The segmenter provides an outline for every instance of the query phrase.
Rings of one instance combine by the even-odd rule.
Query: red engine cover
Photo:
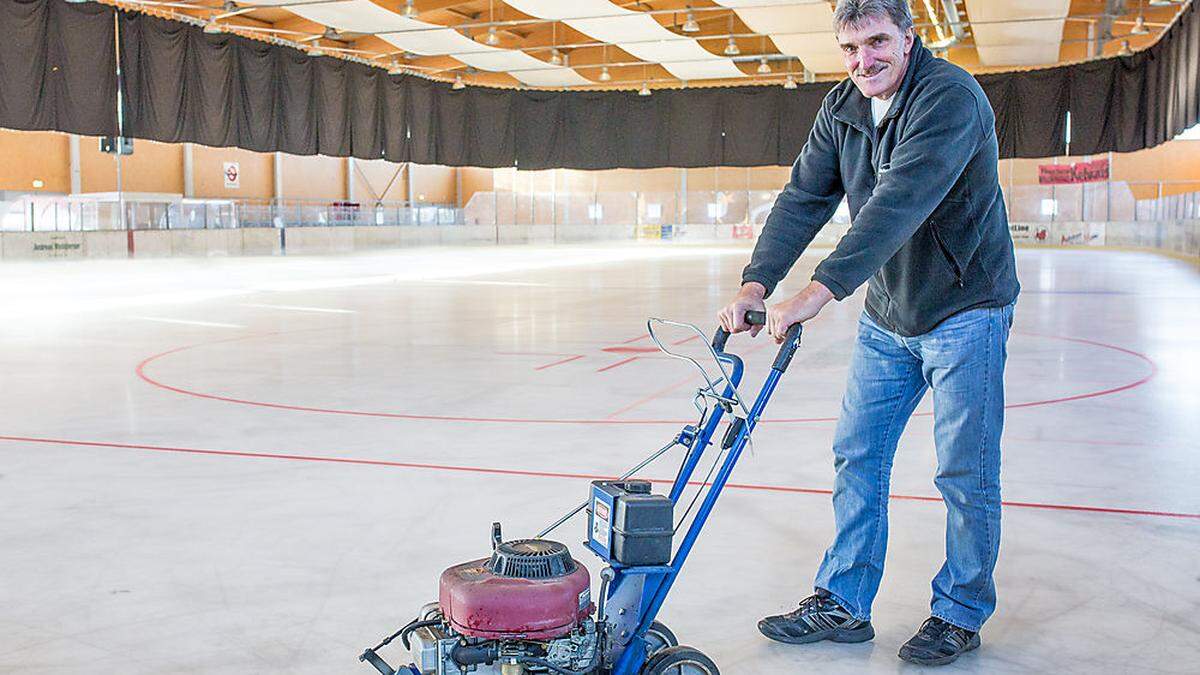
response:
[[[575,571],[565,576],[551,579],[535,580],[500,577],[488,570],[488,558],[458,565],[445,570],[440,579],[439,603],[443,614],[455,630],[467,636],[485,638],[553,639],[570,632],[591,614],[590,576],[585,566],[577,564]]]

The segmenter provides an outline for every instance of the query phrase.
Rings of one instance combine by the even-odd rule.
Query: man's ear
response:
[[[906,29],[904,37],[904,54],[907,55],[910,53],[914,43],[915,37],[914,29],[910,27]]]

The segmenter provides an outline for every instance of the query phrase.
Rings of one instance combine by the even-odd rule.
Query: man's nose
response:
[[[868,49],[864,49],[860,51],[859,58],[859,69],[863,71],[869,71],[873,66],[877,60],[874,54]]]

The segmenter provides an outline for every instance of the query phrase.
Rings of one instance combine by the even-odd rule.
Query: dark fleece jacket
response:
[[[847,79],[826,96],[808,139],[792,169],[791,178],[775,202],[742,280],[760,282],[770,294],[834,212],[844,195],[848,201],[852,225],[831,254],[818,265],[813,276],[841,301],[869,278],[866,309],[877,322],[904,336],[925,334],[951,316],[971,308],[1004,306],[1014,301],[1019,292],[1012,241],[998,178],[998,155],[994,113],[978,82],[965,70],[934,56],[916,39],[906,73],[890,109],[878,128],[873,124],[870,101]]]

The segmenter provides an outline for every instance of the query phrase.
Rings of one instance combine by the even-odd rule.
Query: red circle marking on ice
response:
[[[145,372],[148,365],[164,357],[200,347],[223,343],[257,338],[266,336],[260,334],[199,343],[179,347],[149,356],[137,365],[135,370],[138,377],[152,386],[179,394],[198,398],[252,406],[301,412],[422,421],[435,421],[518,424],[613,425],[672,425],[685,424],[695,421],[686,419],[612,419],[528,418],[422,414],[329,408],[244,399],[196,391],[171,385],[153,378]],[[1149,382],[1157,374],[1157,366],[1148,356],[1125,348],[1087,339],[1014,331],[1027,336],[1078,343],[1116,351],[1142,360],[1149,368],[1149,373],[1137,380],[1111,388],[1043,400],[1007,404],[1006,409],[1029,408],[1105,396],[1135,388]],[[835,422],[838,417],[813,417],[804,418],[762,419],[761,424],[778,424],[822,422]],[[913,417],[932,416],[932,412],[914,413]]]

